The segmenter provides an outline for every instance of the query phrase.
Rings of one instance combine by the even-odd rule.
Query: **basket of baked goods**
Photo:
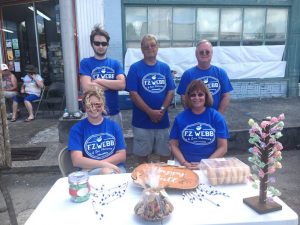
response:
[[[199,183],[199,178],[197,174],[193,171],[185,167],[179,166],[173,166],[162,163],[151,163],[147,164],[142,164],[136,167],[132,172],[131,176],[134,182],[135,183],[141,186],[147,187],[148,186],[153,186],[151,182],[158,182],[157,186],[161,188],[185,189],[193,189],[197,187]],[[152,177],[158,177],[158,180],[153,181]]]
[[[202,159],[200,163],[200,169],[203,170],[207,177],[208,181],[211,185],[237,184],[246,183],[250,175],[250,167],[238,159],[234,157],[230,157],[228,158],[222,158],[206,159]]]

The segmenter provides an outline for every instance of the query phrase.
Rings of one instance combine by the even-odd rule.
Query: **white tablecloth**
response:
[[[137,217],[134,213],[134,207],[142,197],[142,188],[135,185],[132,181],[129,172],[128,174],[104,175],[94,176],[90,177],[90,184],[94,187],[100,188],[103,184],[107,188],[118,186],[128,182],[128,186],[124,195],[104,206],[98,208],[100,214],[96,215],[92,202],[92,198],[85,202],[81,203],[73,203],[70,199],[68,191],[69,186],[67,178],[62,178],[57,181],[50,190],[24,225],[93,225],[110,224],[108,225],[135,224],[176,224],[180,225],[213,224],[233,224],[237,225],[251,224],[286,225],[298,225],[298,215],[282,201],[278,198],[275,198],[276,202],[282,205],[282,210],[261,215],[256,212],[243,203],[243,198],[258,195],[258,190],[253,188],[248,184],[220,186],[212,187],[205,184],[200,186],[209,190],[215,190],[227,194],[229,197],[221,195],[205,195],[212,201],[220,205],[219,207],[204,199],[200,200],[196,200],[192,203],[182,195],[183,191],[179,190],[166,190],[174,207],[173,213],[166,219],[161,222],[147,222]],[[206,183],[206,178],[199,171],[200,183]]]

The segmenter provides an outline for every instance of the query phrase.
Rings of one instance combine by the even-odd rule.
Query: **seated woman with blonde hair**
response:
[[[212,96],[206,85],[200,80],[194,80],[189,85],[185,94],[185,100],[187,108],[182,112],[176,116],[173,126],[170,133],[170,142],[171,150],[177,161],[182,165],[190,169],[198,169],[199,163],[202,159],[223,157],[227,151],[227,138],[229,138],[229,132],[224,117],[216,110],[212,108],[213,100]]]
[[[82,101],[88,117],[83,119],[74,125],[70,130],[68,148],[71,154],[71,158],[74,166],[88,171],[90,175],[126,172],[125,165],[126,156],[125,143],[121,128],[116,122],[104,117],[106,113],[105,106],[105,98],[102,90],[98,88],[95,88],[86,92],[83,97]]]

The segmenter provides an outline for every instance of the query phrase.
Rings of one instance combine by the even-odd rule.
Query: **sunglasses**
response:
[[[92,103],[88,105],[88,106],[86,107],[91,109],[92,108],[99,109],[103,106],[102,105],[101,103]]]
[[[191,99],[192,98],[193,98],[197,97],[195,96],[202,97],[205,95],[203,93],[199,93],[195,94],[197,93],[193,93],[189,95]]]
[[[92,43],[96,46],[98,46],[102,45],[104,47],[108,46],[108,42],[92,41],[94,42]]]
[[[207,56],[211,53],[210,52],[209,50],[203,50],[199,51],[199,54],[202,56]]]
[[[150,44],[152,45],[142,46],[142,49],[147,50],[152,49],[157,47],[157,44]]]

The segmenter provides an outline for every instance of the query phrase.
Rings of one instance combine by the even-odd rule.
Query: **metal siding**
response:
[[[105,29],[109,34],[111,38],[110,44],[107,55],[112,58],[116,59],[117,60],[121,63],[123,64],[123,44],[122,40],[123,36],[122,31],[122,19],[121,4],[122,6],[121,0],[104,0],[104,19]]]
[[[91,31],[93,28],[95,24],[99,24],[103,26],[104,22],[103,0],[76,0],[76,9],[77,25],[78,39],[79,55],[79,59],[85,58],[94,55],[94,53],[90,45],[90,41],[89,38]]]

